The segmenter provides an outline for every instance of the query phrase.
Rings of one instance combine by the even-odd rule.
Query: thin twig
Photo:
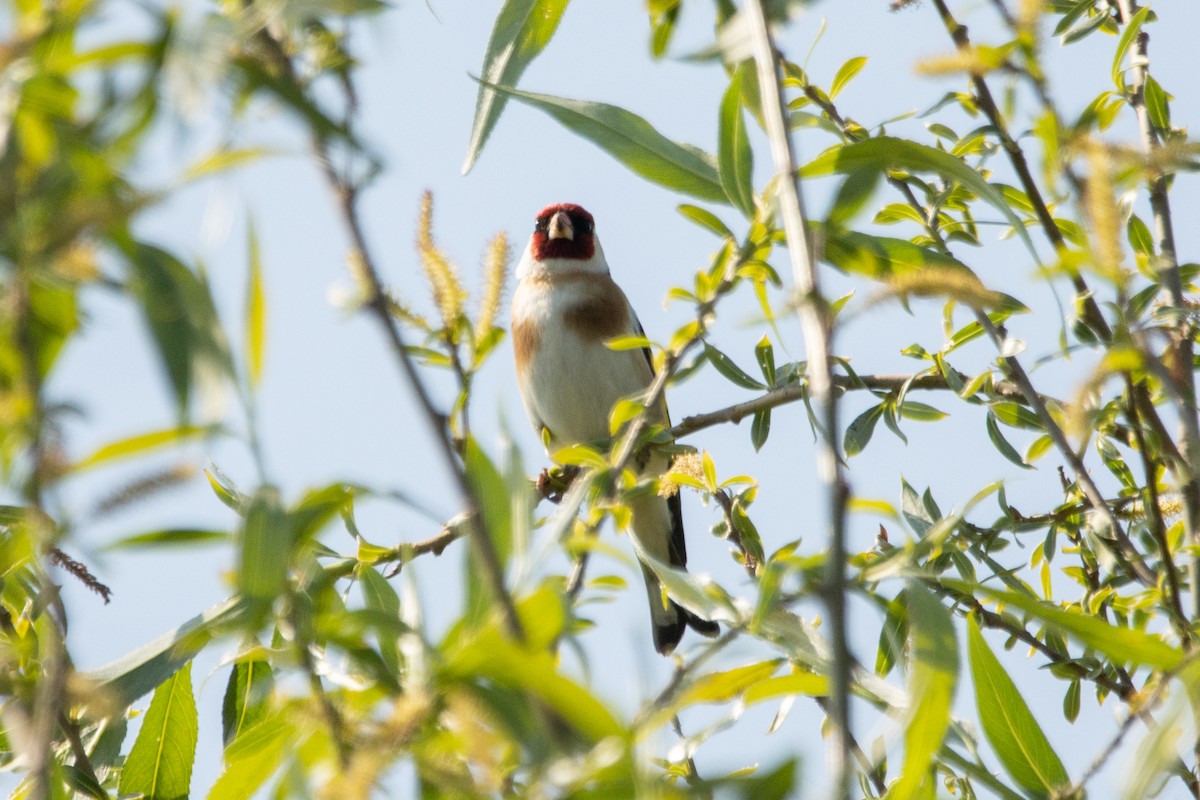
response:
[[[845,523],[846,505],[850,492],[838,450],[838,397],[834,390],[831,355],[832,321],[819,287],[813,244],[809,238],[787,119],[776,51],[761,0],[747,0],[744,10],[749,26],[759,85],[763,118],[774,162],[777,196],[797,293],[797,310],[805,341],[810,392],[821,416],[817,471],[824,482],[829,510],[830,542],[824,590],[828,612],[832,650],[831,695],[833,797],[837,800],[849,797],[852,744],[849,703],[850,661],[846,631]]]
[[[437,451],[452,478],[455,490],[467,509],[466,523],[493,597],[500,606],[507,630],[517,640],[524,640],[524,632],[514,603],[505,585],[503,571],[498,555],[478,512],[479,502],[466,477],[443,414],[438,411],[408,351],[401,332],[390,312],[388,297],[365,235],[357,209],[357,187],[336,171],[327,138],[312,130],[311,146],[325,178],[333,194],[344,226],[361,261],[362,274],[371,293],[366,306],[379,323],[424,418],[437,443]],[[300,91],[305,90],[286,51],[267,29],[262,28],[258,37],[288,81]]]

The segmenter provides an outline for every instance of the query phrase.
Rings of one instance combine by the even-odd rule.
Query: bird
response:
[[[542,436],[549,456],[568,445],[608,440],[610,411],[619,399],[644,392],[655,379],[650,349],[613,350],[606,343],[619,337],[644,336],[643,330],[624,292],[613,279],[590,213],[577,204],[561,203],[547,206],[537,214],[534,229],[516,271],[517,285],[512,299],[511,328],[519,392],[533,429]],[[631,500],[631,532],[639,550],[676,569],[685,570],[687,558],[680,497],[678,491],[666,498],[650,493]],[[679,643],[687,626],[710,638],[720,633],[718,623],[700,617],[663,595],[658,576],[642,562],[656,651],[668,656]],[[659,476],[669,468],[667,456],[650,454],[640,466],[643,476]],[[652,421],[670,426],[665,400],[649,411]]]

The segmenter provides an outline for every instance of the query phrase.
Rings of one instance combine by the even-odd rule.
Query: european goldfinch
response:
[[[624,336],[642,335],[642,329],[624,293],[613,280],[594,227],[593,216],[577,204],[557,204],[546,207],[537,215],[534,230],[516,272],[518,283],[512,302],[512,333],[519,390],[533,428],[545,438],[549,455],[570,444],[599,442],[608,438],[610,411],[619,399],[644,392],[654,379],[650,350],[611,350],[605,342]],[[641,551],[677,569],[686,569],[686,550],[679,493],[666,498],[651,494],[632,500],[632,535]],[[664,655],[673,652],[687,625],[708,637],[720,632],[717,623],[702,619],[663,596],[658,578],[643,564],[656,650]],[[666,456],[652,455],[639,467],[644,475],[658,477],[670,467]],[[653,412],[653,421],[670,425],[664,400]]]

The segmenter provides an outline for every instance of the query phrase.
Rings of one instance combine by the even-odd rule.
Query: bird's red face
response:
[[[556,204],[545,207],[537,216],[531,243],[532,256],[539,261],[556,258],[586,261],[592,258],[595,252],[594,221],[592,215],[580,206],[573,204]]]

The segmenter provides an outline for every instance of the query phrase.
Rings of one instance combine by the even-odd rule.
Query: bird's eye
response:
[[[549,218],[537,218],[535,221],[535,225],[534,230],[537,232],[545,232],[548,230],[549,222]]]
[[[591,234],[594,230],[594,224],[592,221],[584,219],[580,219],[577,227],[584,233]]]

